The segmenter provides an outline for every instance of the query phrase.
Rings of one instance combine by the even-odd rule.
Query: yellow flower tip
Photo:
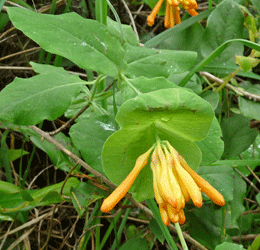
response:
[[[151,16],[151,13],[147,18],[147,22],[148,26],[153,26],[154,25],[155,17]]]
[[[178,0],[167,0],[167,3],[171,6],[176,7],[180,4]]]
[[[158,13],[162,5],[163,1],[164,0],[159,0],[153,9],[151,13],[147,18],[147,23],[150,27],[151,26],[154,24],[154,19],[155,21],[156,16]]]
[[[166,205],[165,203],[165,207],[161,205],[159,205],[159,208],[160,214],[163,222],[167,227],[170,223],[170,219],[167,212]]]
[[[194,16],[198,15],[198,12],[194,9],[187,9],[188,13],[192,16]]]
[[[170,219],[173,223],[177,223],[179,220],[179,212],[176,212],[176,210],[168,204],[167,205],[167,212]]]
[[[108,198],[104,200],[101,206],[100,210],[103,212],[107,212],[111,211],[114,207],[112,203],[111,205],[111,203],[108,199]]]
[[[184,210],[181,210],[179,213],[179,222],[180,224],[184,224],[186,220],[186,219],[185,215]]]

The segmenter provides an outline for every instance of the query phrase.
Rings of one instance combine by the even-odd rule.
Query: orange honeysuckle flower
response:
[[[108,212],[113,209],[116,204],[123,198],[130,188],[136,178],[140,172],[147,163],[151,153],[151,162],[150,166],[153,173],[153,185],[155,197],[158,204],[163,223],[168,226],[170,222],[183,224],[186,220],[184,212],[185,202],[187,202],[191,199],[196,207],[202,207],[202,199],[201,190],[215,203],[221,206],[225,205],[225,201],[222,195],[206,181],[193,170],[188,165],[184,158],[174,149],[168,141],[159,141],[145,153],[138,157],[134,168],[126,178],[114,191],[109,197],[105,199],[101,207],[101,212]]]
[[[198,7],[196,0],[166,0],[166,4],[165,19],[164,24],[165,28],[170,28],[174,26],[175,24],[179,24],[181,22],[180,13],[179,15],[180,10],[179,5],[180,5],[186,10],[187,10],[190,15],[194,16],[198,14],[196,10]],[[162,5],[163,1],[164,0],[159,0],[153,9],[151,13],[147,18],[147,22],[149,26],[153,26],[156,16],[158,13]]]

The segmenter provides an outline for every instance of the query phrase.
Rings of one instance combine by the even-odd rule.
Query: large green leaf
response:
[[[189,51],[184,51],[166,50],[160,49],[160,50],[134,46],[126,43],[124,47],[125,51],[125,59],[128,65],[127,69],[125,73],[128,77],[133,78],[140,76],[143,76],[149,78],[162,76],[166,78],[170,75],[171,72],[176,73],[184,72],[188,70],[195,62],[197,55],[197,53]]]
[[[216,118],[214,117],[209,133],[206,138],[201,141],[196,142],[197,145],[200,149],[202,153],[202,160],[201,165],[204,166],[216,161],[219,160],[223,153],[224,147],[224,142],[221,140],[222,132],[218,122]]]
[[[234,172],[233,179],[234,183],[233,190],[233,200],[230,204],[231,214],[231,226],[236,224],[237,219],[240,217],[245,210],[245,208],[243,204],[244,203],[244,199],[247,188],[246,182],[243,179],[237,172]]]
[[[102,156],[103,167],[106,174],[111,181],[118,185],[129,173],[133,169],[136,159],[150,148],[156,141],[156,135],[162,140],[168,140],[173,147],[185,158],[192,168],[196,169],[201,159],[201,152],[193,141],[203,139],[207,134],[210,128],[214,114],[210,104],[196,95],[186,90],[179,88],[173,89],[165,89],[143,94],[133,99],[126,101],[119,109],[116,119],[121,127],[121,129],[110,136],[104,145]],[[152,176],[152,172],[149,166],[146,166],[141,172],[130,189],[136,200],[141,201],[153,197]]]
[[[102,156],[102,161],[104,170],[108,178],[118,186],[123,181],[133,168],[136,160],[140,155],[144,153],[156,142],[155,133],[157,133],[161,140],[166,140],[185,158],[192,168],[196,169],[200,163],[201,157],[201,152],[194,142],[191,142],[182,138],[168,130],[160,130],[160,128],[155,129],[153,125],[142,126],[135,128],[133,126],[122,129],[110,136],[104,145]],[[141,201],[154,197],[153,188],[152,170],[150,169],[149,162],[146,167],[141,171],[130,190],[136,200]]]
[[[133,238],[131,239],[130,239],[125,243],[121,246],[120,246],[119,250],[135,250],[137,249],[148,250],[149,248],[148,244],[146,240],[142,238]]]
[[[107,28],[109,33],[113,36],[117,38],[118,40],[123,42],[124,43],[129,43],[135,46],[139,46],[139,41],[131,26],[129,25],[121,24],[122,32],[121,31],[118,23],[117,22],[112,20],[111,18],[107,17]],[[123,38],[122,36],[123,34]]]
[[[260,102],[251,99],[247,99],[240,96],[239,99],[239,107],[243,114],[248,117],[255,119],[260,120]],[[252,94],[258,95],[259,97],[260,93],[260,89],[256,87],[251,87],[253,88],[246,89],[246,91]]]
[[[208,133],[210,127],[214,116],[213,109],[209,103],[193,93],[181,88],[174,88],[170,89],[164,89],[144,94],[127,101],[123,104],[118,112],[116,119],[120,127],[131,126],[138,127],[148,126],[152,124],[156,127],[164,130],[168,130],[177,135],[191,141],[196,141],[204,139]]]
[[[204,166],[198,168],[197,172],[224,196],[226,202],[233,200],[233,168],[229,166]]]
[[[76,187],[79,183],[79,179],[73,177],[66,180],[65,186],[63,182],[43,188],[39,190],[22,190],[19,192],[6,194],[6,192],[1,192],[0,199],[0,207],[8,209],[14,208],[16,211],[21,210],[27,210],[31,209],[36,206],[43,206],[63,201],[65,199],[59,194],[63,186],[63,194],[66,196],[71,196],[70,191],[72,187]],[[33,201],[27,201],[31,199]],[[30,197],[30,199],[27,198]]]
[[[210,91],[208,90],[203,92],[199,95],[204,99],[206,100],[213,106],[211,107],[215,110],[217,108],[219,101],[219,93],[215,91]],[[187,85],[186,86],[187,88]]]
[[[90,204],[103,197],[101,194],[100,190],[89,182],[80,182],[79,185],[74,188],[73,186],[71,189],[71,196],[73,204],[79,215],[80,216],[82,216],[86,209]]]
[[[74,145],[79,149],[81,153],[84,160],[93,168],[103,174],[103,170],[101,160],[101,154],[103,146],[107,138],[116,131],[116,124],[114,120],[108,116],[103,115],[105,116],[101,116],[82,119],[71,127],[70,131],[70,135]]]
[[[213,12],[209,15],[207,22],[207,26],[205,30],[202,38],[201,51],[202,56],[205,57],[209,56],[215,49],[226,41],[231,40],[229,39],[243,38],[243,24],[244,20],[242,12],[239,7],[234,1],[230,0],[226,0],[219,4]],[[233,43],[216,59],[223,62],[229,61],[234,55],[238,55],[243,53],[243,45],[238,43]]]
[[[162,89],[175,88],[177,87],[177,85],[163,77],[146,78],[146,77],[141,76],[133,79],[128,79],[128,80],[136,90],[143,94],[144,93],[146,93]],[[138,94],[123,81],[123,82],[120,87],[125,93],[125,100],[127,100],[136,97]]]
[[[54,120],[63,114],[69,106],[73,97],[74,97],[79,93],[82,84],[86,84],[77,76],[71,75],[62,68],[53,67],[53,66],[46,65],[40,67],[46,67],[46,72],[27,79],[17,78],[10,84],[5,87],[0,93],[0,118],[9,122],[20,125],[34,125],[39,123],[45,119]],[[52,69],[50,72],[50,66]]]
[[[54,145],[45,140],[43,141],[41,140],[41,136],[39,135],[31,129],[27,128],[26,131],[30,136],[30,140],[39,148],[48,154],[53,164],[58,168],[65,171],[69,172],[71,169],[75,164],[75,162],[67,155],[61,151],[57,149]],[[77,149],[72,145],[71,140],[71,139],[62,133],[60,133],[56,135],[55,134],[54,138],[71,152],[78,156],[80,156],[78,149]],[[80,167],[79,165],[76,169],[77,169],[81,168]]]
[[[110,35],[104,25],[97,21],[83,18],[75,13],[71,13],[59,15],[54,15],[40,14],[27,10],[19,8],[8,8],[8,13],[11,20],[16,27],[24,32],[29,37],[39,44],[42,48],[48,51],[62,56],[69,59],[80,67],[85,69],[89,69],[112,76],[117,76],[119,67],[122,70],[125,66],[123,59],[124,52],[118,40]]]
[[[250,129],[249,125],[250,119],[247,118],[241,115],[238,115],[224,119],[221,125],[223,133],[223,138],[225,146],[224,150],[223,157],[228,159],[241,153],[245,150],[253,143],[256,138],[257,134],[258,134],[256,130]]]
[[[209,249],[214,249],[217,245],[221,243],[221,235],[222,211],[216,206],[209,205],[205,205],[201,208],[195,207],[192,212],[187,211],[186,216],[189,223],[187,228],[191,237],[195,239],[199,242],[205,247]]]
[[[251,0],[251,1],[255,7],[258,11],[260,14],[260,4],[259,0]]]
[[[221,244],[216,247],[215,250],[228,250],[226,249],[231,250],[244,250],[246,249],[242,246],[244,245],[237,244],[229,242],[225,242]]]
[[[179,32],[174,35],[170,36],[162,41],[156,48],[160,49],[179,50],[197,51],[199,50],[202,39],[202,35],[204,30],[201,24],[197,22],[198,23],[195,23],[191,26]]]

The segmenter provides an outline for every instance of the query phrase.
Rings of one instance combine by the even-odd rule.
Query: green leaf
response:
[[[198,51],[200,47],[202,39],[202,35],[204,30],[203,26],[199,23],[197,22],[192,25],[178,32],[174,35],[172,35],[162,41],[156,48],[159,49],[177,50]]]
[[[169,81],[163,77],[146,78],[141,76],[133,79],[128,79],[128,80],[132,85],[137,90],[141,93],[146,93],[162,89],[175,88],[177,87],[177,85],[170,81]],[[137,93],[131,88],[123,81],[123,82],[120,87],[125,93],[125,100],[127,100],[133,98],[137,96]]]
[[[163,243],[165,240],[165,238],[162,231],[159,226],[159,225],[156,220],[157,219],[153,218],[150,221],[149,226],[154,236],[163,244]]]
[[[201,159],[201,152],[195,143],[186,140],[171,132],[171,130],[161,130],[157,127],[155,131],[154,126],[141,126],[141,128],[136,128],[130,127],[124,128],[116,132],[111,136],[108,139],[104,145],[102,156],[103,168],[108,178],[118,186],[123,181],[133,168],[136,160],[140,155],[144,153],[156,142],[155,133],[157,133],[161,140],[168,140],[171,145],[183,156],[193,169],[197,168]],[[135,181],[130,190],[136,200],[140,202],[146,199],[152,198],[154,197],[153,188],[152,170],[150,168],[150,163],[148,162],[147,166],[142,169]]]
[[[209,90],[202,92],[200,95],[201,97],[209,102],[214,110],[217,108],[219,101],[219,93],[214,91],[210,91]]]
[[[158,35],[154,36],[153,38],[149,40],[145,43],[145,47],[153,48],[157,48],[160,44],[161,43],[171,37],[178,36],[178,33],[184,30],[203,19],[207,18],[214,8],[213,8],[210,10],[204,11],[195,16],[191,17],[186,20],[181,22],[180,24],[176,25],[172,28],[166,30]],[[155,0],[151,0],[153,1]]]
[[[105,173],[103,171],[101,160],[101,154],[103,146],[107,138],[117,130],[115,120],[108,116],[104,115],[103,116],[93,117],[89,118],[81,119],[75,124],[71,128],[69,133],[74,145],[79,149],[84,160],[93,168],[101,173]]]
[[[132,126],[135,127],[148,126],[152,124],[156,127],[165,130],[169,130],[173,133],[186,139],[192,141],[201,140],[205,138],[210,128],[214,115],[213,109],[209,103],[198,96],[182,88],[173,88],[171,89],[164,89],[140,95],[134,99],[131,99],[125,102],[119,109],[116,119],[120,127]]]
[[[148,244],[146,240],[142,238],[133,238],[129,240],[121,246],[120,246],[119,250],[135,250],[137,249],[148,250],[149,248]]]
[[[207,22],[207,26],[204,32],[202,39],[201,49],[201,53],[203,57],[207,57],[219,46],[230,39],[243,38],[243,24],[244,20],[242,12],[239,7],[234,1],[230,0],[226,0],[217,5],[216,9],[212,12],[208,18]],[[226,62],[233,58],[233,56],[238,54],[242,55],[243,51],[243,44],[233,43],[216,59],[219,61]]]
[[[238,115],[224,119],[221,125],[223,133],[223,138],[225,146],[224,150],[223,157],[228,159],[234,156],[236,156],[244,151],[255,141],[257,134],[258,134],[256,130],[254,130],[250,129],[249,125],[250,119],[247,118],[241,115]]]
[[[134,78],[139,76],[143,76],[149,78],[158,77],[162,76],[166,78],[170,75],[171,72],[175,73],[179,73],[187,71],[195,62],[197,55],[197,53],[189,51],[182,51],[149,49],[149,48],[133,46],[129,44],[125,44],[124,48],[125,50],[125,59],[128,65],[125,75],[130,78]]]
[[[185,158],[192,168],[196,169],[201,159],[201,154],[199,149],[193,141],[203,139],[207,134],[210,128],[214,114],[210,104],[194,94],[181,88],[169,89],[160,90],[141,95],[133,99],[126,101],[119,109],[116,119],[121,129],[110,136],[104,145],[102,156],[103,167],[106,174],[111,181],[118,185],[129,173],[133,169],[136,159],[150,148],[156,141],[156,134],[162,140],[168,140],[173,147]],[[149,198],[153,198],[152,172],[149,166],[146,166],[140,173],[130,190],[133,193],[135,200],[142,201]]]
[[[260,2],[257,0],[251,0],[251,1],[256,9],[257,9],[259,13],[260,15]]]
[[[200,242],[203,246],[209,248],[209,249],[213,249],[218,245],[221,243],[221,229],[222,217],[222,213],[221,209],[218,209],[218,207],[214,205],[214,206],[205,205],[200,208],[195,207],[192,212],[187,211],[185,214],[186,214],[187,220],[189,222],[188,229],[190,236]]]
[[[46,72],[27,79],[17,78],[10,84],[5,87],[0,93],[0,116],[2,119],[15,124],[22,125],[34,125],[39,123],[45,119],[54,120],[63,114],[69,106],[73,97],[74,97],[80,92],[81,85],[85,83],[77,76],[71,75],[62,68],[57,68],[47,65],[47,69],[50,67],[56,68],[51,73],[48,69]]]
[[[122,29],[123,33],[123,43],[128,43],[134,46],[139,46],[139,41],[131,26],[129,25],[121,24]],[[111,18],[107,17],[107,28],[110,35],[116,38],[117,38],[120,42],[122,38],[121,36],[121,32],[119,26],[117,22],[112,20]]]
[[[258,203],[260,207],[260,194],[259,192],[256,196],[256,200]]]
[[[0,191],[1,195],[6,194],[17,193],[21,191],[21,188],[11,183],[4,181],[0,181]]]
[[[231,250],[244,250],[246,249],[242,246],[244,245],[240,245],[233,243],[229,242],[225,242],[221,244],[216,247],[215,250],[228,250],[226,249]]]
[[[185,86],[185,88],[192,90],[195,93],[199,95],[202,91],[202,81],[200,77],[196,74],[194,74],[189,80]],[[186,70],[186,72],[180,73],[175,74],[177,73],[172,72],[167,79],[168,80],[175,83],[175,84],[179,85],[179,84],[182,80],[188,73]]]
[[[259,250],[260,246],[260,235],[258,235],[254,240],[249,249],[252,250]],[[260,4],[259,7],[260,9]]]
[[[26,155],[30,153],[22,149],[7,149],[7,153],[9,161],[11,162],[16,160],[17,159],[18,159],[24,155]]]
[[[74,165],[75,165],[75,161],[74,161],[67,155],[61,151],[57,149],[54,145],[45,140],[43,141],[41,140],[41,136],[32,130],[28,128],[27,127],[27,132],[30,136],[30,140],[39,148],[48,154],[53,164],[59,169],[69,172]],[[80,156],[79,151],[73,146],[70,138],[61,133],[58,134],[53,137],[69,150],[73,153],[78,156]],[[80,166],[77,167],[80,168]]]
[[[206,138],[201,141],[196,142],[197,146],[199,147],[202,153],[202,161],[200,165],[208,165],[215,161],[219,160],[223,153],[224,147],[224,143],[221,139],[222,133],[220,126],[216,118],[217,117],[214,117],[209,133]]]
[[[74,188],[72,186],[71,191],[71,196],[73,204],[77,211],[80,217],[81,216],[82,216],[86,209],[90,204],[103,197],[101,194],[98,194],[98,190],[95,186],[85,182],[81,182],[78,186]]]
[[[29,191],[30,190],[22,190],[21,192],[22,198],[26,201],[31,201],[29,202],[34,201],[33,197],[30,195]]]
[[[32,197],[36,200],[42,200],[47,194],[51,192],[55,192],[60,193],[62,186],[63,186],[64,185],[62,195],[69,196],[70,198],[71,194],[71,191],[70,193],[71,187],[75,187],[80,183],[78,179],[74,177],[70,177],[72,178],[68,178],[65,184],[65,185],[64,184],[64,181],[61,182],[50,186],[48,186],[36,191],[36,192],[32,194]]]
[[[215,188],[224,196],[226,202],[233,200],[233,169],[229,166],[213,166],[207,167],[209,166],[198,167],[197,173],[200,175],[207,181]]]
[[[247,99],[240,96],[239,99],[239,107],[243,114],[248,117],[258,120],[260,120],[260,114],[259,109],[260,111],[260,103],[252,99]],[[250,94],[260,95],[260,89],[255,87],[253,87],[245,90],[250,93],[252,93]]]
[[[250,57],[242,56],[236,56],[236,64],[237,64],[242,67],[242,68],[245,73],[258,65],[260,61],[260,59]]]
[[[0,31],[3,29],[9,20],[9,18],[7,14],[5,13],[0,13]]]
[[[234,172],[233,181],[234,181],[233,192],[233,200],[230,204],[231,214],[231,227],[236,224],[237,219],[240,217],[245,210],[245,208],[243,204],[244,203],[244,199],[247,187],[246,183],[240,175],[236,172]]]
[[[41,14],[19,8],[8,8],[8,14],[15,27],[23,31],[23,33],[39,44],[41,47],[49,52],[60,55],[70,60],[83,69],[89,69],[112,76],[117,76],[119,68],[121,70],[125,67],[125,63],[123,60],[123,50],[118,40],[110,35],[107,30],[106,26],[97,21],[83,18],[75,13],[70,13],[59,15],[53,15]]]

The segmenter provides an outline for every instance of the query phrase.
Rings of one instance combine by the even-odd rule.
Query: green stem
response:
[[[175,228],[176,226],[177,233],[179,237],[183,250],[188,250],[188,249],[185,239],[184,239],[182,231],[180,227],[179,223],[175,223]]]
[[[120,76],[127,84],[137,95],[141,95],[142,94],[139,90],[134,87],[125,75],[121,74]]]
[[[106,76],[102,75],[99,75],[94,84],[92,92],[90,99],[90,103],[91,102],[93,101],[99,85],[104,79]]]
[[[153,213],[154,217],[158,224],[169,246],[171,250],[178,250],[178,249],[167,227],[163,224],[160,214],[159,210],[154,200],[155,199],[150,199],[146,200],[147,203],[149,208],[150,208]]]
[[[106,0],[96,0],[95,3],[96,5],[95,6],[96,20],[106,25],[107,19],[107,4]]]
[[[211,10],[212,8],[212,0],[209,0],[208,5],[208,9]]]

